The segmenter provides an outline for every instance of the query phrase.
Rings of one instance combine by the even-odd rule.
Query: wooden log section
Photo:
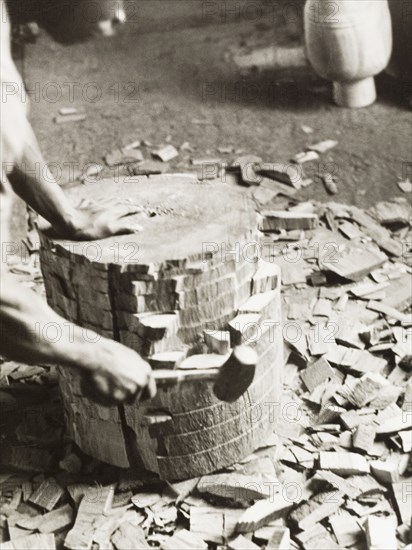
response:
[[[178,480],[209,473],[238,461],[264,443],[275,427],[280,408],[283,357],[280,302],[280,272],[277,266],[259,259],[259,236],[256,213],[251,202],[235,188],[226,185],[162,175],[158,176],[104,181],[69,190],[69,196],[76,204],[82,199],[116,198],[142,207],[141,212],[132,217],[144,228],[142,232],[88,243],[64,242],[47,237],[46,227],[41,228],[41,265],[49,304],[60,314],[85,328],[128,345],[149,360],[154,368],[184,368],[192,354],[200,358],[190,360],[190,368],[204,368],[206,353],[214,353],[211,342],[217,342],[225,330],[225,354],[242,341],[256,350],[259,359],[253,384],[234,404],[220,402],[213,394],[213,382],[193,381],[160,389],[152,402],[124,407],[127,424],[134,431],[140,462],[163,479]],[[101,407],[83,397],[78,373],[60,367],[59,376],[69,434],[86,453],[105,462],[122,467],[130,467],[122,426],[117,407]]]

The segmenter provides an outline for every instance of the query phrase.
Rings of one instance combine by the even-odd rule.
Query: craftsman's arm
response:
[[[35,293],[16,282],[3,264],[0,285],[0,330],[1,338],[0,353],[8,358],[28,363],[36,363],[75,368],[84,376],[84,391],[96,400],[104,404],[111,404],[124,401],[132,401],[141,390],[145,390],[146,396],[151,397],[155,394],[155,384],[152,378],[150,366],[138,354],[116,342],[99,336],[88,330],[85,340],[83,330],[58,315]]]
[[[52,226],[55,234],[61,237],[76,240],[92,240],[110,236],[135,232],[139,230],[139,226],[127,217],[140,211],[139,207],[118,203],[115,198],[110,202],[110,206],[97,203],[90,204],[75,208],[66,197],[63,191],[55,181],[44,160],[32,129],[28,124],[23,152],[20,161],[14,164],[14,168],[9,178],[14,191],[39,214],[45,218]]]

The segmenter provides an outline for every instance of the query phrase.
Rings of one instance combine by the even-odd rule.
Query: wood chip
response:
[[[320,266],[340,276],[340,277],[354,281],[358,281],[368,274],[382,265],[386,261],[387,257],[378,251],[375,251],[369,247],[360,244],[356,244],[352,241],[347,241],[347,247],[341,252],[339,246],[332,241],[332,246],[329,247],[329,256],[322,255],[320,259]]]
[[[386,419],[379,421],[379,425],[377,427],[376,431],[379,435],[401,432],[399,431],[410,429],[410,419],[407,414],[401,412]]]
[[[59,114],[63,116],[71,115],[77,113],[78,111],[79,110],[75,107],[63,107],[59,109]]]
[[[408,179],[404,181],[397,182],[398,187],[405,193],[412,193],[412,182],[408,181],[410,180]]]
[[[55,538],[53,534],[33,534],[25,537],[21,537],[14,541],[10,541],[5,543],[0,543],[0,550],[56,550]]]
[[[116,149],[107,154],[104,158],[106,165],[110,167],[122,165],[135,162],[140,162],[144,160],[142,152],[138,149],[129,148],[127,149]]]
[[[394,549],[398,547],[396,536],[396,527],[397,525],[395,516],[381,517],[370,515],[367,518],[365,525],[366,541],[368,550],[383,550]]]
[[[353,388],[347,395],[347,399],[355,406],[359,408],[363,407],[375,398],[383,387],[388,385],[387,381],[381,374],[372,372],[373,373],[367,373],[360,378]]]
[[[260,183],[260,188],[268,190],[275,194],[274,196],[279,196],[277,195],[283,196],[289,198],[293,198],[297,193],[297,189],[282,182],[273,180],[269,178],[264,177]]]
[[[403,453],[408,453],[412,451],[412,431],[410,430],[408,431],[404,431],[399,433],[399,437],[401,441],[402,449]]]
[[[128,521],[124,521],[111,537],[111,541],[117,550],[129,550],[133,548],[138,548],[142,550],[149,549],[152,547],[146,542],[143,529],[139,526],[134,525]]]
[[[372,474],[377,480],[383,483],[393,483],[399,481],[399,471],[397,462],[390,460],[384,461],[382,460],[370,461],[370,466]]]
[[[360,527],[354,516],[343,510],[340,510],[339,512],[329,518],[329,523],[331,524],[333,531],[340,546],[345,547],[353,546],[360,543],[362,539],[362,532]]]
[[[392,484],[392,491],[396,502],[397,510],[402,522],[410,524],[411,520],[412,498],[412,481],[411,477],[406,479]]]
[[[70,550],[89,550],[93,539],[95,529],[94,526],[108,508],[110,508],[114,493],[114,486],[110,485],[105,487],[95,486],[92,492],[89,486],[87,493],[82,499],[79,506],[75,524],[66,536],[64,544]]]
[[[296,194],[296,190],[301,189],[302,175],[302,170],[298,165],[294,165],[287,162],[283,163],[278,162],[278,163],[260,163],[259,173],[270,178],[272,178],[277,181],[292,187],[293,194]],[[286,195],[288,193],[287,186],[284,190]]]
[[[130,151],[128,150],[139,148],[142,144],[140,140],[136,140],[132,142],[127,144],[122,147],[122,151]]]
[[[68,504],[62,506],[62,507],[42,515],[37,515],[33,517],[28,517],[17,521],[18,526],[32,531],[37,530],[43,533],[52,533],[69,526],[73,522],[74,516],[72,507]]]
[[[266,550],[290,550],[290,532],[289,528],[285,527],[275,527],[272,535],[266,546]]]
[[[375,427],[372,425],[366,424],[362,424],[358,426],[353,435],[353,448],[359,451],[364,451],[362,452],[368,453],[371,449],[373,445],[375,439],[376,433]]]
[[[238,535],[235,539],[230,542],[229,542],[227,546],[228,550],[259,550],[260,547],[258,546],[249,539],[242,535]]]
[[[268,498],[273,493],[273,484],[268,481],[261,480],[254,476],[248,476],[235,472],[231,473],[226,473],[203,476],[200,480],[197,486],[197,492],[204,493],[236,501],[244,501],[248,502],[252,500],[256,500]]]
[[[222,509],[206,506],[199,506],[197,507],[191,507],[190,512],[190,532],[194,534],[203,540],[216,543],[217,544],[223,544],[224,540],[224,512]]]
[[[55,116],[54,121],[57,124],[63,124],[69,122],[78,122],[82,121],[86,119],[86,114],[84,113],[73,113],[69,114],[59,115]]]
[[[153,175],[165,173],[170,169],[169,164],[158,161],[147,159],[142,162],[130,164],[127,166],[127,170],[131,176],[136,175],[136,176],[143,175]]]
[[[219,544],[223,544],[226,540],[234,535],[236,525],[243,511],[242,509],[220,508],[213,506],[198,505],[200,506],[193,506],[190,510],[190,531],[196,534],[205,541],[212,542]]]
[[[338,229],[342,232],[344,236],[351,240],[354,239],[358,239],[364,237],[364,235],[357,227],[357,226],[347,221],[343,222],[343,223],[339,224]]]
[[[153,156],[159,157],[162,162],[167,162],[175,158],[179,155],[179,153],[173,145],[169,144],[156,150],[152,152]]]
[[[322,154],[337,146],[339,141],[328,139],[310,146],[307,149],[315,151],[321,154]]]
[[[317,524],[309,529],[297,534],[294,538],[295,538],[300,542],[302,547],[306,550],[316,549],[317,550],[338,550],[339,548],[330,536],[327,530],[321,524]]]
[[[342,452],[332,452],[324,451],[319,453],[319,464],[321,469],[329,470],[338,475],[346,476],[356,474],[369,473],[369,465],[366,459],[361,454]]]
[[[374,218],[384,225],[388,225],[401,223],[402,224],[408,225],[412,211],[411,205],[409,203],[404,197],[390,201],[382,201],[374,205],[369,211]]]
[[[257,269],[252,279],[252,294],[256,294],[271,291],[276,289],[280,283],[281,279],[281,274],[279,266],[275,263],[262,260],[259,260]]]
[[[311,480],[312,483],[318,483],[322,485],[326,484],[329,488],[333,488],[350,498],[357,498],[361,492],[359,488],[355,486],[355,484],[351,482],[351,478],[345,479],[342,477],[333,473],[333,472],[325,470],[317,470]]]
[[[260,184],[261,178],[256,172],[262,159],[260,157],[253,155],[244,155],[234,160],[234,161],[229,169],[236,169],[240,171],[240,175],[242,183],[247,186]]]
[[[326,172],[321,175],[322,182],[324,183],[325,188],[329,194],[334,195],[338,193],[338,189],[337,184],[335,178],[331,173],[327,172]]]
[[[295,162],[299,164],[302,164],[307,162],[311,162],[316,160],[319,158],[319,154],[315,151],[311,150],[313,151],[309,151],[301,152],[297,154],[293,157],[293,162]]]
[[[265,210],[261,212],[262,220],[259,225],[259,229],[264,232],[278,231],[282,229],[291,230],[299,229],[304,230],[317,228],[319,221],[317,214],[270,210]]]
[[[64,489],[58,484],[56,480],[52,478],[48,478],[42,482],[38,488],[33,493],[28,500],[32,503],[50,512],[56,505],[64,493]]]
[[[253,192],[253,197],[254,199],[260,206],[264,206],[277,196],[278,193],[276,189],[273,189],[273,190],[263,186],[258,186]]]
[[[16,510],[20,503],[22,496],[22,488],[18,487],[14,487],[12,498],[9,504],[10,509]]]
[[[302,530],[306,530],[311,528],[328,516],[336,512],[344,502],[343,496],[336,491],[325,491],[319,493],[312,498],[302,504],[290,514],[290,519]]]
[[[143,492],[143,491],[134,495],[131,499],[132,502],[136,507],[141,508],[151,507],[163,499],[160,493],[154,492]]]
[[[381,313],[390,318],[396,319],[402,323],[407,323],[408,325],[412,325],[412,315],[405,314],[381,302],[372,300],[368,302],[367,307],[369,309]]]
[[[88,179],[92,179],[94,181],[104,169],[105,168],[101,165],[96,163],[93,163],[89,164],[86,170],[81,177],[81,181],[84,182],[88,180]]]
[[[184,529],[175,532],[172,537],[164,541],[161,545],[161,550],[207,550],[208,546],[200,537],[195,534]]]
[[[301,370],[300,376],[308,390],[312,392],[316,387],[328,380],[334,380],[336,379],[334,370],[328,361],[322,357],[319,359],[302,371]]]
[[[250,532],[255,530],[276,519],[285,515],[299,499],[297,495],[295,499],[287,498],[282,493],[274,495],[272,499],[259,501],[254,504],[240,516],[236,529],[240,532]]]

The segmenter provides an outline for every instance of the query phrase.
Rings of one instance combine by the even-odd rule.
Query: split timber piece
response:
[[[192,179],[161,175],[149,179],[144,177],[137,184],[126,179],[105,180],[71,189],[66,195],[76,204],[82,199],[98,200],[112,195],[122,202],[141,207],[141,212],[131,217],[144,229],[132,235],[118,236],[95,242],[75,243],[51,240],[41,227],[41,259],[48,302],[61,314],[85,327],[130,346],[146,358],[165,362],[173,368],[178,368],[185,355],[191,355],[201,341],[204,329],[225,330],[241,308],[259,311],[259,318],[280,321],[280,276],[258,270],[258,238],[257,217],[253,201],[233,187],[214,182],[199,183]],[[247,391],[234,404],[223,403],[214,396],[212,381],[186,381],[178,386],[159,387],[156,397],[151,402],[124,406],[122,415],[117,407],[100,407],[83,396],[80,375],[60,367],[59,377],[68,432],[82,450],[95,458],[120,467],[130,467],[130,437],[136,437],[134,449],[144,467],[166,479],[177,480],[206,474],[237,462],[263,444],[275,428],[276,404],[280,400],[283,345],[280,325],[272,326],[261,324],[261,334],[251,344],[258,356],[255,379]]]
[[[126,451],[124,439],[117,407],[103,407],[86,398],[82,394],[79,377],[70,369],[59,368],[59,381],[61,393],[64,397],[63,402],[66,427],[69,435],[82,450],[90,456],[98,457],[101,461],[127,468],[129,464]]]
[[[259,224],[259,228],[261,231],[266,233],[275,231],[286,230],[307,230],[316,229],[320,223],[317,214],[296,212],[282,211],[268,210],[261,212],[262,219]]]
[[[239,310],[239,314],[246,313],[253,313],[258,314],[264,319],[277,318],[279,305],[277,299],[278,292],[276,290],[252,295],[245,303],[240,306]]]
[[[257,269],[253,276],[252,281],[252,294],[256,294],[274,290],[278,288],[281,283],[281,274],[280,267],[276,263],[267,261],[260,259],[257,266]]]

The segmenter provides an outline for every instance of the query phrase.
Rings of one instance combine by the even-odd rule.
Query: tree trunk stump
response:
[[[153,367],[185,368],[178,360],[190,355],[210,353],[203,339],[204,329],[230,331],[230,347],[242,342],[254,347],[259,357],[254,383],[236,402],[231,404],[219,401],[213,394],[213,383],[206,381],[186,382],[173,387],[159,388],[155,399],[143,404],[125,405],[124,410],[127,424],[133,431],[141,464],[164,479],[177,480],[205,474],[237,462],[265,443],[274,429],[279,410],[283,361],[280,303],[280,274],[275,264],[262,264],[258,242],[257,215],[252,201],[233,187],[222,183],[199,183],[195,178],[175,175],[107,180],[71,189],[68,194],[76,205],[81,199],[115,198],[142,206],[142,212],[132,217],[144,228],[139,233],[90,242],[68,242],[50,238],[43,226],[41,232],[41,263],[48,303],[59,314],[83,327],[106,337],[115,339],[132,348],[150,361]],[[124,468],[130,467],[118,407],[100,407],[82,396],[79,374],[70,369],[59,368],[59,377],[69,434],[84,452],[102,461]]]

